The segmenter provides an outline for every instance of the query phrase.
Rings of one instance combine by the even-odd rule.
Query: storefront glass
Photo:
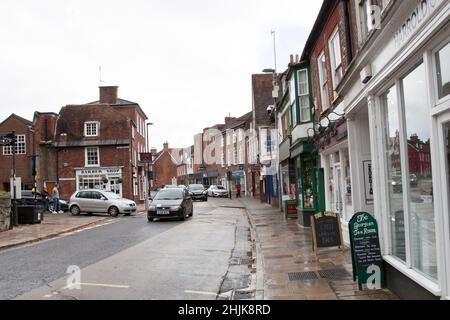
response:
[[[344,170],[345,188],[344,192],[345,196],[345,204],[347,212],[347,214],[353,211],[352,206],[352,194],[351,181],[350,160],[349,153],[349,149],[344,149],[343,152],[343,157],[344,161],[343,166]]]
[[[402,177],[401,155],[400,148],[400,135],[399,118],[397,98],[397,89],[395,85],[386,93],[382,96],[382,100],[385,116],[385,156],[387,167],[387,178],[388,184],[387,192],[389,211],[391,234],[391,246],[390,251],[392,255],[406,262],[406,250],[404,220]]]
[[[409,191],[407,197],[409,205],[411,234],[410,238],[411,242],[412,266],[418,270],[437,280],[436,246],[433,189],[430,142],[431,140],[431,121],[429,121],[429,108],[427,102],[427,90],[425,82],[426,76],[425,65],[422,63],[402,80],[404,107],[404,112],[406,120],[406,130],[408,146],[408,155],[409,171],[406,177],[409,181]]]
[[[298,207],[301,208],[303,208],[304,207],[303,202],[303,189],[301,177],[302,176],[301,157],[297,157],[296,160],[296,167],[297,185],[298,203]]]
[[[303,173],[302,178],[304,194],[304,208],[307,209],[312,209],[315,207],[314,204],[314,196],[313,173],[313,161],[310,159],[306,159],[304,162],[303,169]]]
[[[436,53],[436,66],[438,81],[439,100],[450,94],[450,43],[446,45],[446,46]]]

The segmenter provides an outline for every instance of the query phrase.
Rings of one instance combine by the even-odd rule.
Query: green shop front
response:
[[[310,219],[315,213],[325,211],[325,198],[324,175],[324,171],[320,166],[320,158],[312,152],[315,150],[314,145],[304,141],[300,141],[291,147],[291,162],[294,168],[296,185],[297,208],[298,220],[299,224],[305,227],[310,227],[311,225]]]

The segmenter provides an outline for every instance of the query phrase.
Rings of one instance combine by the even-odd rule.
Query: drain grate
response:
[[[291,258],[294,256],[290,255],[278,255],[274,256],[268,256],[264,258],[265,260],[280,259]]]
[[[337,280],[349,277],[351,276],[348,272],[347,270],[340,268],[336,269],[334,269],[322,270],[318,271],[319,274],[321,278],[325,278],[329,280]]]
[[[313,280],[317,280],[318,278],[317,274],[316,273],[311,271],[312,272],[298,272],[288,273],[289,280],[292,281],[300,281]]]

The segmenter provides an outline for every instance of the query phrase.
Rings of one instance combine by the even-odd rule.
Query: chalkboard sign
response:
[[[286,205],[287,217],[290,218],[296,218],[298,217],[297,208],[297,201],[295,200],[288,200],[287,202],[286,200]]]
[[[338,247],[342,247],[343,245],[342,229],[341,228],[340,218],[338,214],[333,212],[322,212],[311,216],[311,220],[313,244],[313,252],[317,255],[317,248]]]
[[[378,270],[379,272],[380,289],[384,282],[383,262],[379,239],[378,226],[376,219],[368,213],[364,212],[361,212],[354,215],[349,224],[352,256],[353,272],[354,281],[358,280],[359,289],[362,290],[362,285],[368,284],[368,281],[377,280],[373,277],[376,277],[375,271]]]

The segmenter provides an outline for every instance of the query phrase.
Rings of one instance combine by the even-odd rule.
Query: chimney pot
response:
[[[291,64],[294,63],[294,56],[292,53],[290,56],[290,62]]]
[[[296,54],[295,58],[295,62],[297,63],[301,62],[298,60],[300,59],[298,54]]]

